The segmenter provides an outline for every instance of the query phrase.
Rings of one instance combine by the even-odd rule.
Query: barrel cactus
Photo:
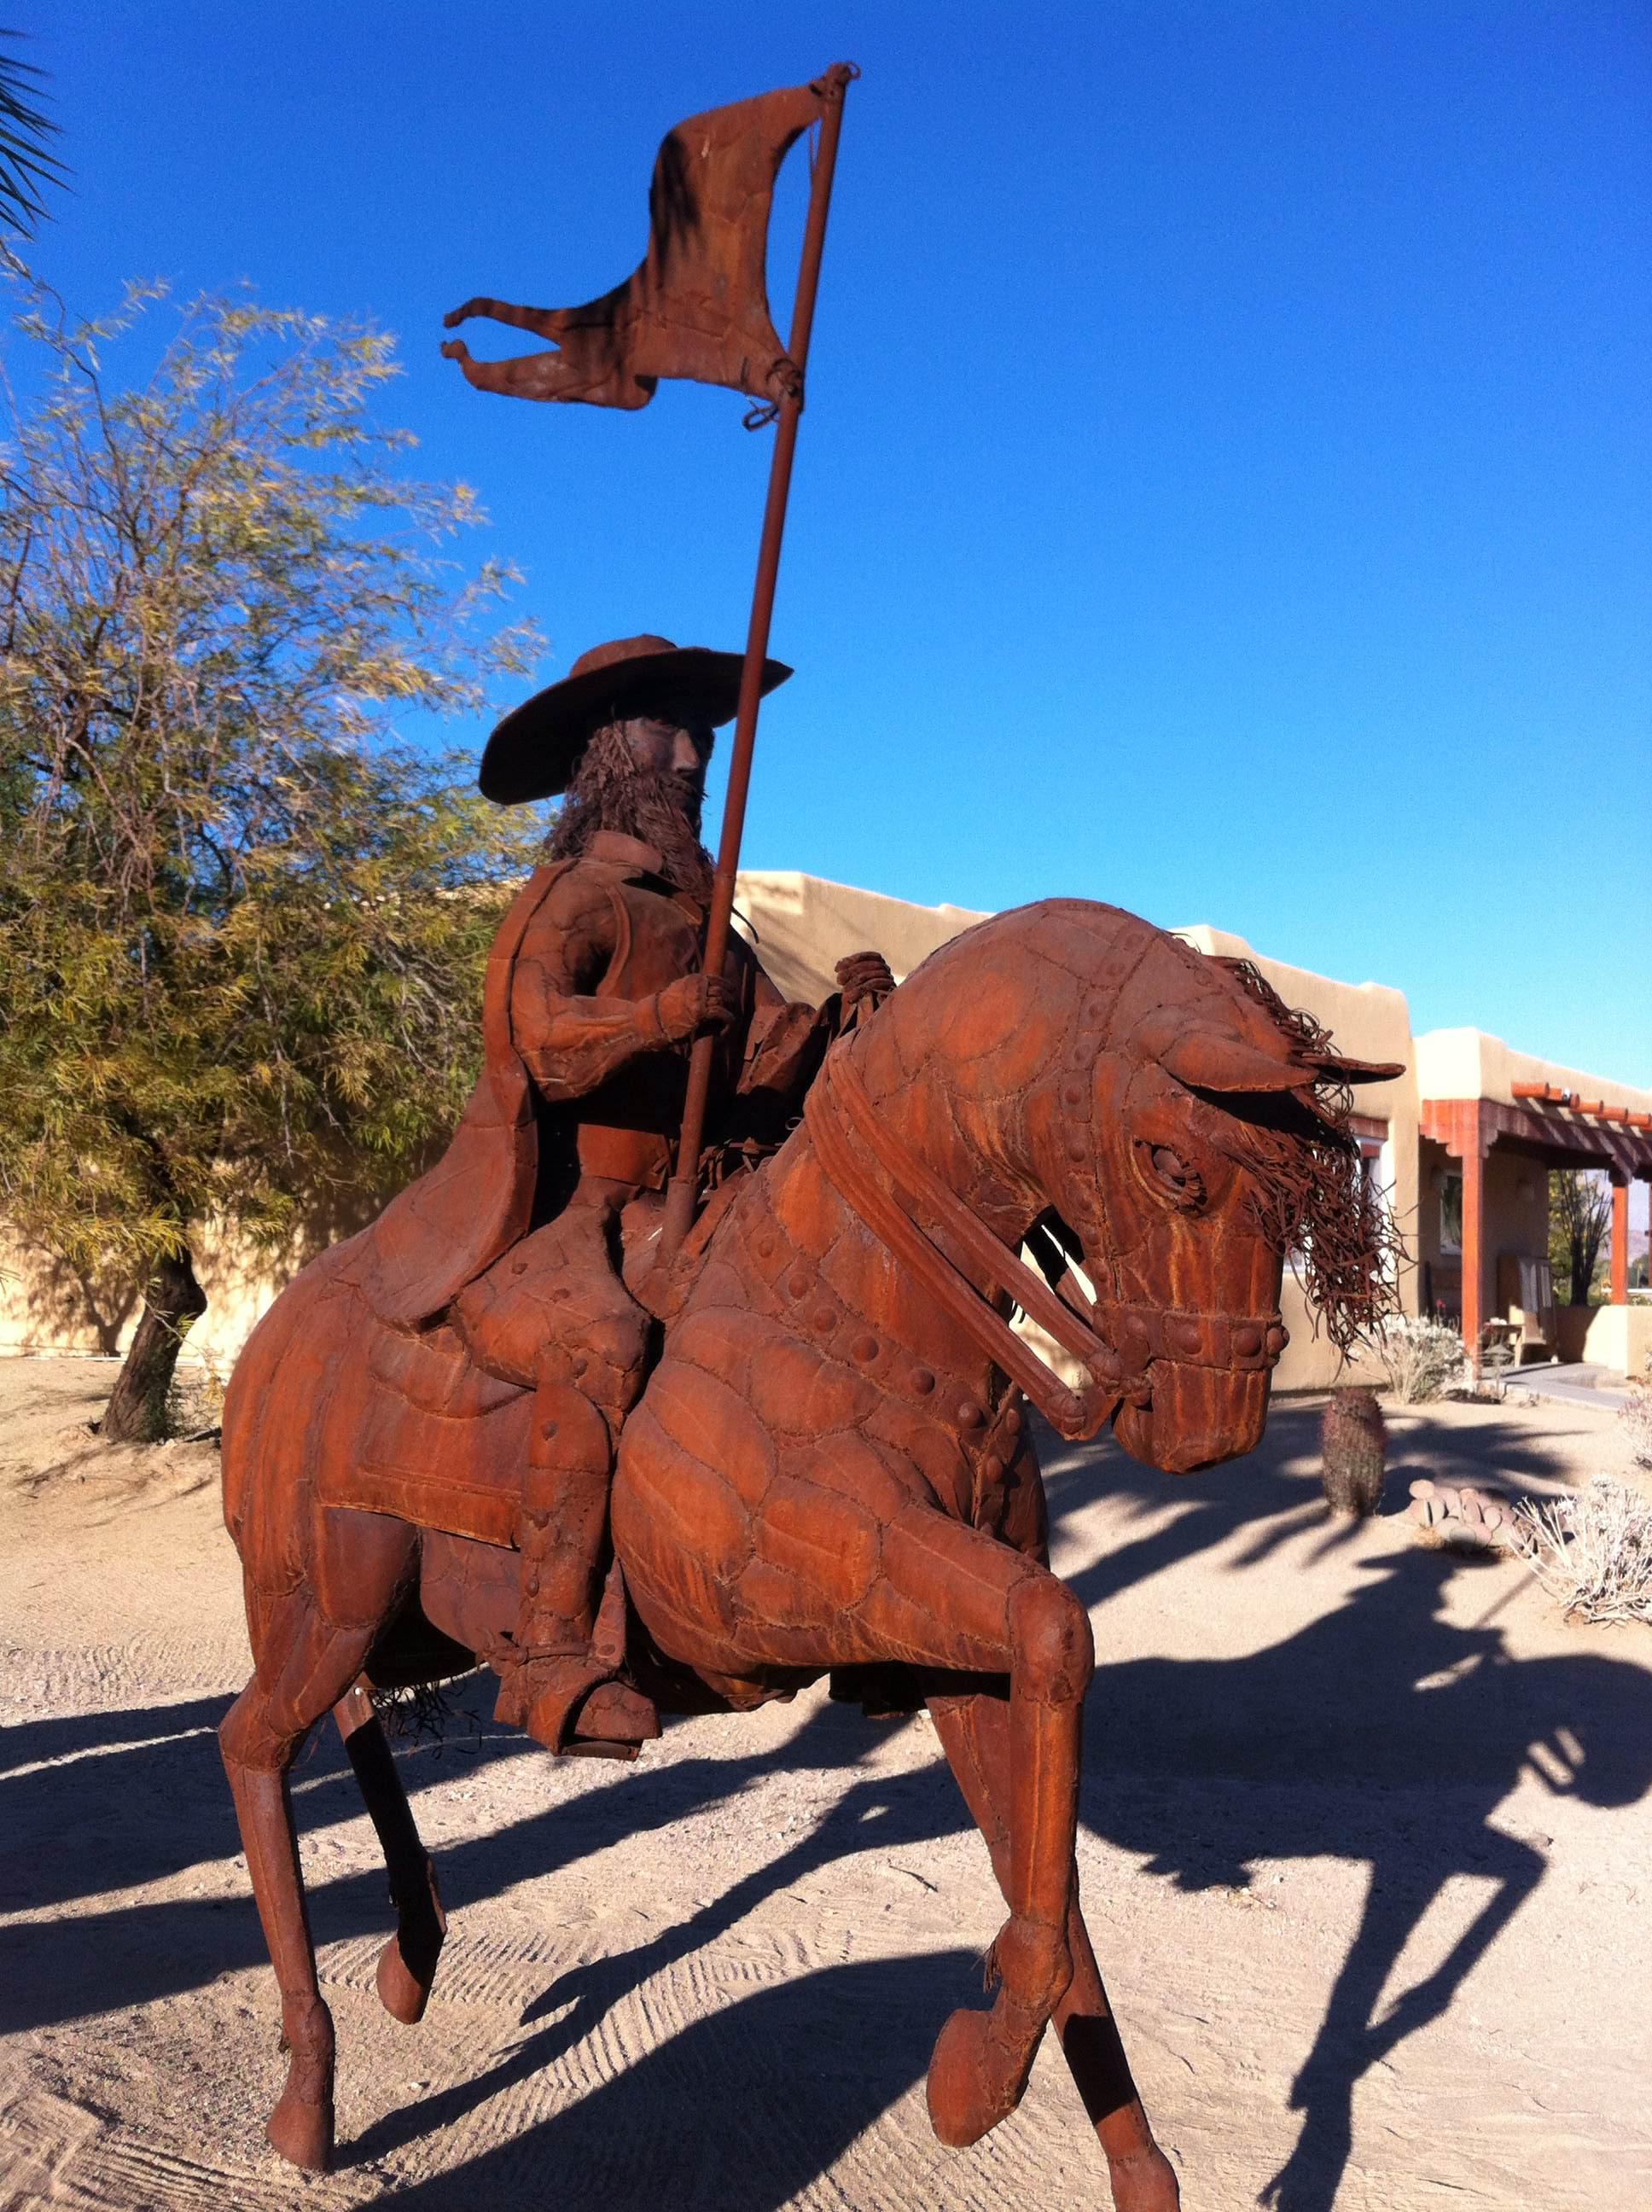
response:
[[[1327,1404],[1322,1419],[1322,1487],[1332,1511],[1358,1519],[1375,1514],[1380,1501],[1384,1475],[1385,1427],[1376,1389],[1367,1386],[1346,1386],[1334,1389]]]

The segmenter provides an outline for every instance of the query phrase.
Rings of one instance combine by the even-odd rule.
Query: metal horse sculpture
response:
[[[1014,2109],[1052,2019],[1107,2157],[1119,2212],[1175,2212],[1178,2189],[1138,2101],[1079,1910],[1074,1854],[1083,1703],[1094,1662],[1087,1614],[1046,1565],[1044,1494],[1023,1407],[1029,1400],[1065,1437],[1092,1437],[1109,1420],[1132,1455],[1172,1473],[1207,1466],[1258,1443],[1284,1333],[1278,1310],[1284,1251],[1298,1249],[1327,1325],[1345,1342],[1382,1300],[1384,1255],[1346,1128],[1349,1084],[1399,1072],[1347,1060],[1245,965],[1211,960],[1116,908],[1054,901],[998,917],[943,948],[829,1057],[800,1126],[762,1170],[723,1187],[677,1267],[663,1356],[623,1437],[612,1504],[614,1616],[635,1678],[667,1710],[743,1709],[834,1672],[835,1686],[885,1708],[928,1705],[1010,1908],[992,1955],[996,2002],[948,2020],[928,2069],[929,2110],[944,2142],[969,2144]],[[420,1518],[330,1505],[334,1474],[361,1448],[364,1372],[403,1377],[409,1439],[433,1437],[432,1499],[447,1473],[513,1493],[525,1462],[524,1393],[450,1376],[434,1395],[353,1286],[348,1243],[307,1270],[259,1327],[233,1379],[223,1428],[227,1521],[242,1557],[256,1673],[221,1729],[253,1886],[280,1985],[289,2074],[268,2134],[287,2158],[322,2167],[332,2150],[334,2039],[307,1928],[286,1774],[309,1729],[334,1708],[386,1856],[399,1925],[380,1959],[379,1993],[398,2019],[421,2017],[445,1927],[434,1880],[370,1705],[369,1688],[440,1678],[498,1651],[517,1611],[515,1555]],[[1066,1354],[1065,1382],[1006,1323],[1012,1303],[1028,1311]]]

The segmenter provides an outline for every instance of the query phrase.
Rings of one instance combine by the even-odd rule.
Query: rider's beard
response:
[[[598,830],[616,831],[643,841],[661,854],[664,877],[675,887],[703,902],[709,900],[714,863],[699,838],[702,795],[699,784],[673,772],[639,769],[622,730],[612,726],[598,731],[586,744],[546,848],[550,859],[577,857]]]

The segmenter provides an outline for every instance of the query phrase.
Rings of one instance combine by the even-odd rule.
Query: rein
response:
[[[1151,1390],[1147,1370],[1153,1359],[1226,1370],[1263,1370],[1274,1364],[1284,1336],[1277,1316],[1238,1319],[1098,1297],[1086,1300],[1091,1319],[1080,1315],[924,1164],[884,1122],[847,1053],[829,1053],[805,1100],[804,1118],[823,1170],[853,1212],[1065,1437],[1076,1442],[1093,1435],[1121,1401],[1146,1404]],[[1087,1371],[1091,1380],[1077,1391],[1062,1380],[989,1303],[993,1291],[1003,1291]],[[984,1293],[941,1246],[936,1231],[986,1279]],[[1109,1325],[1127,1347],[1121,1352],[1100,1329]]]

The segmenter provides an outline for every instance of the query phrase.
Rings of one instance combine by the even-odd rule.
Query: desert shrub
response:
[[[1594,1622],[1652,1622],[1652,1499],[1606,1477],[1597,1475],[1584,1492],[1544,1503],[1522,1504],[1516,1515],[1517,1530],[1532,1571],[1566,1613]]]
[[[1462,1376],[1464,1356],[1461,1339],[1454,1328],[1425,1317],[1400,1315],[1388,1318],[1372,1339],[1375,1352],[1394,1395],[1405,1404],[1436,1399]]]
[[[1619,1420],[1625,1431],[1631,1459],[1639,1466],[1652,1468],[1652,1363],[1649,1363],[1648,1372],[1629,1383],[1627,1404],[1620,1410]]]

